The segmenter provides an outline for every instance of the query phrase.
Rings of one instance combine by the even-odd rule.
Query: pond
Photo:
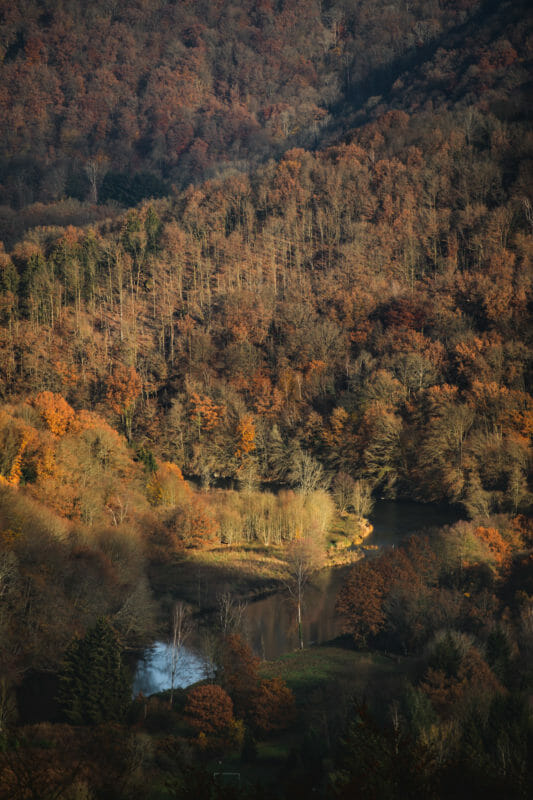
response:
[[[266,660],[271,660],[298,647],[298,637],[293,603],[287,592],[281,591],[246,605],[244,616],[243,633],[257,655]],[[370,518],[374,529],[366,544],[382,547],[395,545],[404,538],[428,528],[453,523],[460,516],[448,507],[418,504],[413,502],[379,501]],[[305,589],[303,635],[305,645],[318,644],[332,640],[341,633],[341,623],[335,612],[336,597],[350,566],[321,571]],[[157,642],[139,661],[134,680],[134,692],[147,695],[170,687],[170,646],[163,642]],[[204,678],[209,660],[206,654],[209,648],[199,635],[182,651],[175,684],[184,687]]]
[[[256,654],[267,661],[299,647],[294,605],[288,592],[280,591],[246,605],[243,616],[242,629],[243,634]],[[340,622],[334,610],[336,596],[349,567],[321,571],[305,588],[303,634],[305,645],[330,641],[340,634]],[[133,689],[135,695],[140,692],[147,695],[170,688],[170,679],[172,648],[168,643],[160,641],[146,651],[138,663],[134,678]],[[187,646],[180,651],[175,687],[184,687],[207,677],[210,671],[210,660],[209,653],[212,642],[209,636],[204,637],[199,633],[190,638]]]
[[[145,651],[142,657],[137,664],[132,687],[134,697],[141,692],[146,696],[169,689],[171,685],[171,674],[172,652],[171,646],[167,643],[159,641]],[[176,671],[175,688],[183,688],[203,679],[207,676],[205,660],[201,656],[199,650],[183,646],[179,654],[178,666]]]

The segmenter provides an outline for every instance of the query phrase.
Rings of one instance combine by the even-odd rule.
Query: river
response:
[[[247,605],[244,616],[243,631],[253,650],[263,659],[271,660],[298,647],[298,641],[293,604],[287,594],[281,591]],[[381,501],[376,503],[370,519],[374,529],[365,544],[380,547],[394,546],[407,537],[432,527],[453,523],[460,517],[449,507],[423,505],[412,502]],[[336,596],[350,566],[321,571],[305,589],[303,635],[306,646],[331,640],[340,634],[340,621],[334,610]],[[141,691],[146,695],[170,688],[170,646],[164,642],[156,642],[138,662],[133,688],[135,694]],[[209,649],[200,634],[191,638],[181,652],[175,685],[184,687],[206,677],[210,662],[206,654]]]

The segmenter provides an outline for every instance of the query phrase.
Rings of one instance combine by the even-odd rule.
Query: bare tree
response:
[[[218,595],[217,601],[218,605],[218,622],[221,633],[226,636],[232,633],[241,631],[243,626],[244,616],[247,604],[241,601],[236,601],[228,591]]]
[[[0,735],[3,735],[6,730],[9,726],[11,722],[15,720],[17,711],[16,702],[13,689],[9,684],[6,678],[2,677],[0,680]]]
[[[367,518],[372,511],[374,504],[372,496],[372,488],[370,483],[365,480],[356,480],[353,486],[351,500],[351,506],[353,507],[355,514],[359,517]]]
[[[17,559],[14,553],[10,551],[0,554],[0,600],[4,594],[7,594],[10,588],[14,583],[18,575],[17,564]]]
[[[532,229],[533,229],[533,208],[529,198],[523,196],[522,202],[526,218]]]
[[[302,450],[298,449],[294,454],[291,461],[291,468],[289,474],[289,482],[298,489],[297,490],[303,494],[308,494],[320,488],[327,488],[329,484],[329,479],[321,463]]]
[[[214,681],[217,668],[218,655],[220,640],[216,632],[211,629],[206,627],[202,632],[200,653],[203,664],[203,670],[205,679],[211,682]]]
[[[85,172],[88,178],[90,187],[90,201],[96,204],[98,201],[98,193],[101,181],[107,169],[108,163],[107,157],[99,154],[94,157],[89,159],[84,166]]]
[[[170,705],[172,707],[177,675],[185,643],[192,631],[192,622],[190,612],[184,603],[180,601],[174,605],[172,613],[172,622],[170,646],[170,676],[171,680]]]
[[[322,566],[324,557],[324,550],[313,536],[297,537],[289,544],[286,554],[286,563],[288,576],[285,582],[289,592],[296,606],[296,610],[299,645],[300,649],[304,648],[303,633],[303,608],[305,588],[313,574]]]
[[[351,476],[341,471],[334,477],[332,488],[332,494],[338,509],[341,514],[345,512],[349,505],[353,494],[355,481]]]

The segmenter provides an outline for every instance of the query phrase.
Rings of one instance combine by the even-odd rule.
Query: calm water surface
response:
[[[374,529],[366,543],[382,547],[395,545],[404,538],[414,534],[420,533],[429,528],[452,524],[460,519],[461,515],[453,509],[447,506],[410,502],[388,501],[383,500],[376,503],[370,519]]]
[[[146,696],[169,689],[171,685],[171,646],[167,643],[159,641],[145,651],[143,657],[138,661],[132,686],[134,697],[141,692]],[[206,677],[205,661],[201,656],[199,649],[184,647],[180,653],[175,681],[175,688],[188,686]]]
[[[298,647],[298,642],[294,606],[287,593],[280,592],[248,604],[245,612],[244,631],[247,639],[254,650],[262,659],[271,660]],[[404,538],[436,526],[440,526],[458,521],[459,515],[449,508],[406,502],[382,501],[376,503],[370,519],[375,529],[365,543],[382,547],[396,545]],[[342,567],[321,572],[306,588],[303,632],[305,645],[322,643],[333,639],[340,634],[340,622],[334,609],[337,594],[350,567]],[[156,642],[139,661],[134,679],[134,693],[142,692],[147,695],[170,688],[170,646],[163,642]],[[182,650],[175,685],[184,687],[204,678],[209,667],[209,662],[199,637]]]

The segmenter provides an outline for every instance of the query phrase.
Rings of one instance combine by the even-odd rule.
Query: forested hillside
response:
[[[112,199],[128,205],[146,196],[166,194],[172,184],[181,187],[209,176],[245,169],[292,146],[315,146],[329,126],[339,129],[338,110],[346,103],[354,109],[390,88],[404,67],[421,63],[436,49],[447,32],[460,29],[462,38],[457,48],[439,51],[430,81],[436,86],[455,84],[465,69],[465,57],[473,69],[483,57],[488,71],[512,64],[518,55],[498,23],[471,54],[462,26],[471,19],[477,33],[480,14],[492,5],[474,0],[399,3],[290,0],[283,2],[170,2],[137,0],[133,3],[17,0],[1,4],[0,182],[6,203],[18,208],[36,201],[48,204],[68,197],[94,201]],[[519,25],[511,34],[521,39],[526,35]]]
[[[285,482],[295,455],[305,451],[329,470],[369,479],[379,493],[462,503],[468,511],[525,510],[531,502],[527,484],[531,427],[531,212],[528,171],[531,133],[528,119],[502,120],[493,111],[470,108],[387,112],[351,133],[348,141],[314,153],[296,148],[249,175],[241,174],[189,188],[171,198],[148,203],[96,228],[36,228],[2,257],[3,317],[1,363],[5,401],[45,391],[61,394],[72,406],[102,413],[127,439],[210,483],[219,477]],[[5,451],[3,475],[8,476],[19,445]],[[37,474],[27,465],[29,484]]]
[[[531,720],[524,711],[514,729],[509,721],[531,688],[531,600],[533,249],[532,15],[525,2],[312,0],[226,2],[0,0],[0,301],[0,773],[0,797],[56,797],[62,800],[145,797],[151,769],[163,788],[154,798],[184,797],[198,763],[234,747],[253,758],[255,739],[290,729],[297,738],[276,797],[294,797],[293,782],[309,797],[314,747],[322,747],[318,781],[330,797],[351,797],[351,783],[387,796],[470,797],[490,772],[504,797],[526,797]],[[352,645],[416,658],[402,724],[382,736],[360,706],[342,748],[341,722],[326,735],[302,740],[305,714],[280,679],[262,680],[256,660],[241,639],[219,638],[216,682],[162,706],[136,705],[117,739],[117,764],[95,769],[115,729],[79,728],[62,755],[70,730],[52,725],[56,772],[49,774],[39,729],[27,729],[20,751],[14,744],[17,714],[27,714],[19,686],[36,669],[60,678],[64,720],[96,726],[106,702],[82,703],[69,669],[100,646],[116,672],[113,725],[122,721],[128,693],[117,650],[140,648],[164,630],[179,599],[201,614],[200,576],[225,571],[244,593],[291,583],[291,576],[352,555],[375,498],[449,504],[465,521],[355,567],[338,599]],[[404,757],[414,768],[411,795],[400,793],[394,775]],[[370,730],[383,757],[379,769],[362,744]],[[25,791],[33,753],[37,787]],[[457,795],[458,775],[467,770],[470,783]],[[376,773],[395,789],[372,785]]]

